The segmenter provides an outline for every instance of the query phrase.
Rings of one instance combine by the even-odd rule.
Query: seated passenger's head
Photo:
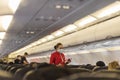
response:
[[[19,55],[18,54],[17,59],[21,59],[21,55]]]
[[[12,62],[7,63],[10,65],[11,65],[15,64]]]
[[[100,66],[101,67],[105,66],[105,63],[102,61],[98,61],[96,64],[96,66]]]
[[[28,56],[28,53],[26,52],[25,51],[24,56]]]
[[[91,64],[87,64],[86,66],[93,66]]]
[[[108,68],[108,70],[114,70],[118,68],[119,68],[119,63],[116,61],[112,61],[114,62],[109,63]]]

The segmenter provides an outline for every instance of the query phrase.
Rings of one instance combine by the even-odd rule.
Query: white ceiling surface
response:
[[[36,40],[57,30],[64,26],[89,14],[117,0],[22,0],[22,1],[18,9],[14,15],[13,19],[10,25],[4,40],[3,41],[2,45],[0,46],[0,50],[1,56],[8,54],[23,47]],[[71,7],[71,8],[67,10],[63,9],[56,9],[54,6],[58,4],[63,5],[70,5]],[[0,3],[0,9],[1,9],[5,12],[0,12],[0,16],[1,15],[7,11],[8,13],[6,14],[12,14],[12,12],[8,9],[3,6],[4,5]],[[32,34],[28,34],[26,33],[27,31],[32,32],[30,31],[35,32]]]

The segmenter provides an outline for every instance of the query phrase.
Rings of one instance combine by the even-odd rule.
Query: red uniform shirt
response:
[[[65,57],[63,53],[59,53],[57,50],[55,53],[54,51],[51,55],[50,60],[50,64],[56,64],[54,65],[62,64],[64,67],[65,63]]]

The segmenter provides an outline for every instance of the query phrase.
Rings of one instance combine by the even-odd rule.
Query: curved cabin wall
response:
[[[46,43],[38,46],[36,46],[32,48],[25,50],[26,51],[30,53],[36,53],[49,50],[53,49],[53,47],[56,43],[60,42],[64,44],[65,48],[66,47],[70,45],[82,44],[84,42],[90,42],[98,40],[104,39],[108,36],[110,36],[115,37],[120,36],[120,25],[119,27],[120,23],[120,17],[116,17],[116,18],[103,22],[87,28],[74,33],[66,36],[64,36],[60,38]]]
[[[94,25],[82,30],[78,31],[66,36],[64,36],[55,40],[45,43],[41,45],[40,45],[30,48],[18,53],[19,54],[26,52],[31,53],[29,54],[39,53],[45,51],[52,50],[54,45],[59,42],[64,43],[62,44],[66,47],[69,47],[69,45],[83,44],[81,43],[86,42],[90,42],[98,40],[100,40],[104,39],[109,36],[115,37],[120,36],[120,25],[119,27],[120,23],[120,16],[117,17],[110,20],[108,20],[104,22]],[[11,56],[13,56],[12,53]]]

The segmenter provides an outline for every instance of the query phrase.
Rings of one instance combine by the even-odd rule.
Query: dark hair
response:
[[[105,63],[102,61],[98,61],[96,64],[96,66],[105,66]]]
[[[86,66],[91,66],[91,64],[87,64]]]
[[[57,49],[56,45],[55,44],[54,49]]]
[[[58,45],[62,45],[62,43],[57,43],[54,47],[54,49],[56,49],[60,46]]]
[[[27,51],[26,53],[25,51],[24,55],[28,55]]]
[[[7,63],[10,65],[15,64],[12,62]]]
[[[17,55],[17,57],[21,57],[21,55]]]

